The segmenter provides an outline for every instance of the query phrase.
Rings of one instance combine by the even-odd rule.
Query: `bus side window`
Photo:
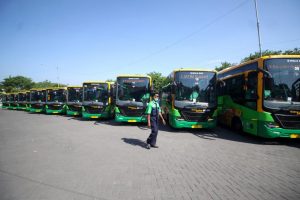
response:
[[[248,72],[247,88],[245,94],[245,106],[246,106],[252,109],[256,110],[257,106],[257,101],[258,97],[257,92],[257,83],[258,73],[256,72],[250,72],[249,74]]]
[[[241,104],[244,102],[244,75],[238,75],[240,76],[235,76],[225,81],[226,83],[226,91],[223,91],[227,94],[229,94],[234,102]]]

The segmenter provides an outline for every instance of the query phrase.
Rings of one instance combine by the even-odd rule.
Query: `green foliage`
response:
[[[151,77],[153,82],[154,87],[154,91],[157,92],[161,91],[162,87],[166,85],[168,82],[168,81],[167,77],[163,76],[162,75],[161,73],[157,72],[151,72],[147,74],[147,75]]]
[[[111,79],[107,79],[106,82],[116,82],[116,80]]]
[[[17,76],[13,77],[9,76],[9,77],[4,79],[1,83],[2,88],[7,92],[17,92],[23,90],[27,90],[33,87],[34,83],[31,78],[29,78],[22,76]]]
[[[262,52],[262,56],[275,55],[300,55],[300,48],[295,48],[291,50],[282,51],[280,50],[276,51],[270,50],[266,50]],[[253,53],[255,54],[251,54],[240,61],[242,62],[240,63],[246,62],[251,60],[256,59],[260,57],[260,53],[258,52]]]
[[[275,55],[300,55],[300,48],[293,48],[295,49],[283,51],[279,50],[278,51],[270,50],[266,50],[262,52],[262,56]],[[246,57],[241,60],[241,63],[256,59],[260,57],[260,53],[258,52],[254,52],[256,53],[250,54],[250,55]],[[221,66],[216,66],[215,69],[216,71],[220,71],[229,67],[232,66],[236,65],[237,64],[226,62],[226,61],[221,63]]]
[[[44,88],[53,87],[57,87],[59,85],[60,87],[64,87],[67,85],[63,84],[53,83],[47,80],[44,81],[35,83],[33,87],[34,88]]]
[[[33,82],[31,78],[26,77],[22,76],[17,76],[13,77],[9,76],[9,77],[4,79],[0,84],[0,91],[3,91],[7,93],[13,92],[17,92],[25,90],[28,90],[32,88],[42,88],[53,87],[57,87],[58,85],[57,83],[53,83],[47,80],[42,82],[36,82],[38,83]],[[59,84],[60,87],[64,87],[67,85],[63,84]]]
[[[221,65],[222,66],[216,66],[215,69],[216,71],[220,71],[234,65],[235,64],[230,63],[225,61],[226,62],[222,62]]]

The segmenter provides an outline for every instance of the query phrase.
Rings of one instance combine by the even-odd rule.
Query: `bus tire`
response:
[[[243,132],[243,126],[241,121],[238,117],[234,117],[232,120],[231,125],[231,127],[233,130],[238,132],[241,133]]]

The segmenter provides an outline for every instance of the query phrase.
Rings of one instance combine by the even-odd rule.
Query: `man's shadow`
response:
[[[131,145],[135,146],[139,146],[143,148],[146,148],[146,144],[145,141],[139,140],[141,139],[129,138],[122,138],[123,142],[124,142]]]

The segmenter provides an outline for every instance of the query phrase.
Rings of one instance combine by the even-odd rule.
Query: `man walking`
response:
[[[156,141],[158,132],[158,128],[159,116],[160,116],[164,125],[166,124],[166,123],[161,113],[161,111],[160,107],[158,103],[159,95],[158,93],[154,93],[153,98],[153,99],[148,105],[146,111],[148,123],[148,127],[151,127],[151,133],[148,138],[146,142],[147,142],[147,144],[146,148],[149,149],[151,148],[149,147],[158,148],[157,144],[156,146]]]

